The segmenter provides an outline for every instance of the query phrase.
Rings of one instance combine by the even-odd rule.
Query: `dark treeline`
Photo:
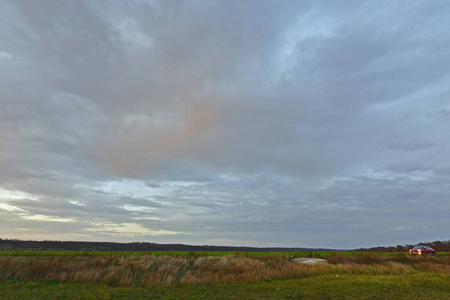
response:
[[[276,247],[267,248],[245,247],[219,246],[212,246],[208,245],[202,246],[198,246],[179,244],[161,244],[142,242],[125,243],[105,242],[62,241],[28,241],[12,239],[0,239],[0,250],[36,250],[71,251],[145,251],[149,252],[156,251],[210,251],[255,252],[263,252],[267,251],[274,252],[280,251],[287,252],[320,251],[331,251],[331,249],[288,248]]]
[[[156,251],[213,251],[246,252],[289,252],[340,251],[335,249],[292,248],[278,247],[268,247],[264,248],[250,247],[218,246],[205,245],[201,246],[178,244],[162,244],[143,242],[124,243],[108,242],[65,241],[29,241],[14,239],[0,239],[0,250],[36,250],[69,251],[134,251],[138,252],[143,251],[149,252]],[[406,252],[415,246],[411,244],[384,247],[376,247],[355,249],[356,251],[379,252]],[[439,241],[420,243],[418,245],[426,245],[430,246],[439,252],[450,252],[450,240],[446,241]]]
[[[416,245],[409,244],[404,244],[406,245],[401,245],[385,247],[378,247],[366,248],[356,249],[359,251],[382,252],[405,252],[414,247]],[[417,245],[424,245],[431,246],[435,251],[440,252],[450,252],[450,240],[446,240],[448,241],[438,241],[430,242],[418,243]]]

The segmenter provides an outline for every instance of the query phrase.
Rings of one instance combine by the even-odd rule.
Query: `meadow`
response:
[[[431,298],[450,299],[450,253],[440,253],[435,257],[413,257],[403,253],[333,252],[252,252],[248,253],[212,252],[122,252],[26,251],[0,251],[0,295],[5,299],[147,299],[299,299],[303,298],[322,299],[396,299],[400,298],[417,299]],[[328,265],[310,265],[296,264],[291,261],[293,257],[320,257],[328,260]]]

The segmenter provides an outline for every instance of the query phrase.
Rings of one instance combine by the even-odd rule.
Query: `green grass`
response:
[[[157,256],[162,256],[166,255],[171,256],[192,257],[199,256],[214,256],[218,257],[234,255],[251,257],[256,256],[267,256],[310,257],[325,258],[336,255],[357,256],[373,255],[386,256],[409,255],[408,253],[402,252],[370,252],[348,251],[331,251],[309,252],[238,252],[216,251],[198,251],[194,252],[182,251],[169,251],[129,252],[107,251],[57,251],[35,250],[0,250],[0,256],[51,256],[80,257],[103,256],[117,256],[115,255],[132,256],[147,255],[151,254]],[[438,252],[438,256],[450,256],[450,252]]]
[[[450,253],[440,253],[435,257],[410,256],[406,253],[340,252],[253,252],[249,253],[223,252],[150,252],[121,252],[58,251],[0,251],[0,299],[450,299]],[[330,264],[313,266],[297,265],[291,262],[291,257],[322,257],[328,260]]]
[[[147,251],[149,252],[141,251],[137,252],[105,251],[58,251],[36,250],[0,250],[0,256],[66,256],[70,257],[83,256],[101,256],[122,255],[126,256],[145,255],[152,254],[158,256],[168,255],[169,256],[182,256],[186,257],[193,256],[217,256],[217,257],[233,255],[250,256],[283,256],[287,255],[289,256],[293,255],[297,257],[311,255],[315,256],[320,255],[325,256],[330,254],[333,252],[241,252],[219,251],[198,251],[194,252],[184,251]]]
[[[109,286],[105,285],[72,283],[5,281],[0,282],[0,294],[2,299],[450,299],[450,275],[418,273],[409,275],[344,275],[330,274],[296,279],[278,280],[249,283],[211,284],[201,284],[162,286],[147,288],[135,287]]]

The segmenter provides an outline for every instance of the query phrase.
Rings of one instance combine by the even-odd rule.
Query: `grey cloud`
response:
[[[386,1],[369,2],[259,1],[213,1],[7,1],[0,3],[0,141],[0,212],[5,224],[3,234],[48,238],[118,240],[146,239],[163,242],[269,244],[334,247],[356,247],[447,238],[445,229],[449,179],[448,70],[450,38],[444,32],[450,7],[445,1],[410,3]],[[417,218],[424,218],[416,229],[407,227]],[[164,236],[158,230],[179,234]],[[35,200],[19,197],[25,192]],[[122,233],[133,228],[137,235]],[[22,209],[8,211],[9,205]],[[440,226],[434,229],[430,219]]]

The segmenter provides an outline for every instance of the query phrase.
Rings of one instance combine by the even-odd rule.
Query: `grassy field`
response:
[[[201,251],[196,252],[180,251],[173,251],[133,252],[98,251],[57,251],[35,250],[0,250],[0,256],[66,256],[71,257],[108,256],[112,256],[116,255],[127,256],[155,255],[156,256],[179,256],[184,257],[215,256],[219,257],[226,256],[279,256],[310,257],[325,258],[336,255],[359,256],[371,255],[382,256],[399,256],[406,255],[409,253],[395,252],[371,252],[349,251],[331,251],[309,252],[237,252],[215,251]],[[450,256],[450,252],[439,252],[438,256]]]
[[[39,251],[17,252],[6,251],[0,258],[0,291],[1,299],[303,299],[429,299],[450,299],[450,255],[439,255],[435,257],[412,257],[406,254],[366,253],[345,252],[323,253],[230,253],[150,253],[70,252],[49,252]],[[291,262],[291,256],[300,257],[322,257],[328,259],[329,265],[298,265]]]
[[[48,282],[0,281],[0,292],[2,299],[134,299],[271,299],[449,299],[450,292],[449,285],[449,277],[444,275],[419,273],[407,275],[342,275],[337,277],[333,274],[314,276],[304,278],[266,281],[249,283],[209,284],[158,286],[149,288],[139,287],[113,286],[94,284]]]

